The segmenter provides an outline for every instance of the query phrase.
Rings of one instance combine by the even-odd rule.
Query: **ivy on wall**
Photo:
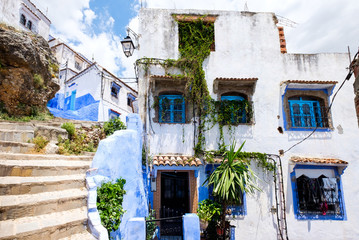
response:
[[[204,71],[202,66],[205,59],[210,55],[211,47],[214,43],[214,22],[208,22],[204,21],[205,16],[203,16],[191,21],[177,21],[179,34],[179,50],[180,56],[178,60],[170,59],[144,58],[136,60],[136,66],[142,65],[146,75],[151,65],[159,65],[164,68],[167,75],[176,79],[186,80],[185,90],[184,94],[186,101],[193,104],[194,112],[194,120],[197,116],[199,121],[194,121],[197,131],[197,138],[194,148],[195,156],[203,156],[207,157],[215,151],[205,151],[204,147],[205,139],[204,131],[211,129],[215,124],[219,124],[220,133],[220,137],[218,145],[218,153],[221,154],[226,150],[226,146],[224,142],[223,126],[228,125],[231,130],[231,125],[237,125],[240,123],[250,123],[252,120],[252,106],[247,100],[239,101],[216,101],[211,98],[209,93]],[[265,154],[255,153],[241,153],[244,154],[250,154],[249,159],[257,159],[258,164],[271,171],[275,168],[266,159]],[[172,74],[168,73],[168,69],[173,67],[181,70],[181,74]],[[159,99],[155,97],[153,107],[158,109]]]

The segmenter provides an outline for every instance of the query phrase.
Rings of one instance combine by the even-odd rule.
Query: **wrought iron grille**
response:
[[[293,100],[289,100],[290,112],[291,127],[296,128],[329,128],[328,119],[328,108],[319,105],[321,104],[317,101]]]
[[[146,235],[150,234],[152,237],[151,239],[172,240],[182,240],[183,238],[183,217],[181,216],[177,216],[175,217],[170,217],[155,219],[150,220],[146,220],[146,225],[150,222],[155,222],[157,223],[157,227],[154,233],[147,233],[147,225],[146,228]]]
[[[297,202],[297,207],[296,205],[298,219],[325,219],[344,220],[344,211],[342,195],[340,185],[340,181],[336,178],[324,178],[326,177],[312,178],[300,179],[302,176],[296,179],[295,190]],[[323,182],[323,178],[325,182],[330,180],[327,179],[331,179],[333,184],[331,188],[326,187]]]

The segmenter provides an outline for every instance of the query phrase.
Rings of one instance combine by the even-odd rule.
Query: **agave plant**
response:
[[[217,198],[222,205],[221,227],[224,228],[225,226],[225,220],[226,210],[229,205],[238,205],[242,204],[242,195],[244,192],[252,194],[257,190],[260,191],[262,190],[257,186],[256,181],[258,178],[256,174],[252,170],[249,163],[248,159],[240,158],[239,155],[245,143],[245,141],[236,152],[235,149],[235,142],[233,142],[229,150],[225,151],[221,165],[217,167],[204,183],[208,186],[213,185],[213,196]]]

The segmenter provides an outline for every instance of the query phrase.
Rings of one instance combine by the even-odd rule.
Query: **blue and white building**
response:
[[[60,84],[60,89],[56,94],[55,98],[49,101],[48,108],[55,116],[69,119],[95,121],[107,121],[112,118],[116,117],[120,117],[123,122],[128,114],[137,112],[136,97],[137,99],[137,91],[132,88],[110,72],[98,64],[90,61],[88,59],[57,39],[53,39],[48,42],[60,64],[59,76]]]
[[[250,12],[153,9],[140,9],[139,16],[140,49],[137,58],[179,59],[179,30],[177,21],[195,20],[200,17],[209,23],[213,23],[215,44],[203,66],[210,96],[215,100],[248,101],[253,108],[253,116],[235,121],[231,127],[223,126],[225,144],[235,141],[238,148],[245,140],[244,151],[272,154],[277,164],[281,152],[282,173],[275,184],[272,174],[253,164],[253,168],[262,180],[258,183],[263,192],[243,196],[243,203],[228,219],[236,228],[235,239],[287,239],[337,239],[359,239],[359,207],[357,203],[359,188],[357,175],[359,150],[357,144],[359,140],[359,130],[354,106],[353,78],[349,79],[349,83],[340,86],[348,74],[348,55],[339,53],[301,54],[287,53],[283,27],[279,26],[275,14]],[[186,80],[174,77],[181,71],[173,68],[166,69],[159,64],[139,65],[139,112],[145,127],[145,145],[150,158],[151,205],[159,215],[165,208],[194,213],[198,206],[198,202],[210,197],[210,191],[202,185],[207,176],[220,160],[211,163],[200,157],[193,157],[199,120],[192,115],[192,107],[184,97]],[[204,150],[218,150],[220,131],[217,125],[205,132]],[[152,40],[155,32],[156,41]]]

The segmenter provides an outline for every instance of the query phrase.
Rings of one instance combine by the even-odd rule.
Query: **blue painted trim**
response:
[[[110,118],[112,113],[114,115],[117,117],[121,116],[120,115],[120,114],[116,112],[111,109],[108,109],[109,117]]]
[[[298,220],[330,220],[343,221],[347,220],[346,208],[342,183],[341,176],[338,171],[338,168],[335,166],[331,166],[321,165],[317,166],[313,165],[306,165],[296,164],[293,170],[290,174],[292,190],[293,203],[294,211],[295,218]],[[335,176],[340,178],[338,182],[337,180],[338,187],[340,194],[340,199],[342,203],[342,207],[343,215],[342,217],[336,217],[333,215],[306,215],[305,218],[299,216],[298,211],[298,207],[297,190],[296,181],[292,180],[297,178],[296,177],[295,170],[298,169],[327,169],[334,170]]]
[[[309,91],[322,91],[328,95],[328,103],[330,106],[330,97],[332,93],[334,88],[333,87],[329,96],[328,93],[327,89],[315,89],[297,88],[289,88],[288,85],[287,85],[282,96],[282,113],[284,126],[284,130],[287,131],[314,131],[312,130],[316,127],[310,128],[305,128],[297,127],[299,128],[293,127],[287,128],[287,116],[283,104],[284,106],[284,99],[286,94],[288,90],[292,90]],[[316,131],[319,132],[329,132],[333,131],[332,129],[328,128],[317,128]]]
[[[75,85],[77,83],[75,83],[75,82],[71,84],[67,87],[71,87]]]
[[[114,82],[112,82],[111,85],[111,95],[117,98],[119,94],[119,92],[121,88],[121,86]],[[116,88],[115,89],[117,92],[116,93],[112,92],[112,88]]]
[[[159,98],[159,122],[162,123],[185,123],[185,101],[183,96],[181,95],[160,95]],[[163,103],[164,99],[166,99],[170,102],[169,103],[168,109],[165,109],[165,111],[168,115],[169,113],[170,119],[168,120],[164,119],[162,116],[163,109],[164,105]],[[175,108],[175,100],[178,100],[176,99],[182,100],[181,108],[180,110],[176,109]],[[175,112],[180,113],[181,115],[181,120],[177,121],[175,121]]]
[[[132,99],[133,101],[137,98],[135,96],[130,93],[128,93],[128,98]]]

